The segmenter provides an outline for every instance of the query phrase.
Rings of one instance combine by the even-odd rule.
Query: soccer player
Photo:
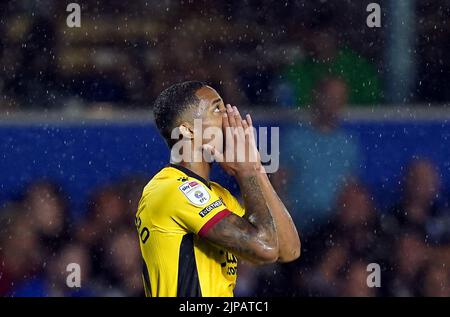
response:
[[[212,88],[201,82],[192,81],[176,84],[163,91],[158,97],[154,106],[154,114],[157,127],[171,149],[181,139],[194,154],[200,154],[203,159],[205,152],[215,157],[224,170],[235,178],[239,184],[244,206],[223,187],[209,179],[211,164],[208,160],[184,160],[176,164],[171,163],[156,174],[144,188],[136,216],[136,224],[140,241],[140,248],[144,259],[143,277],[146,296],[176,296],[183,297],[206,296],[233,296],[237,271],[237,257],[255,264],[293,261],[300,256],[300,240],[290,215],[271,185],[258,156],[252,160],[248,152],[242,160],[223,158],[227,151],[219,151],[221,145],[232,146],[231,152],[237,158],[238,144],[243,144],[257,153],[255,142],[251,133],[242,133],[251,131],[252,121],[248,114],[244,120],[236,107],[225,105],[219,94]],[[208,128],[231,130],[235,142],[223,142],[224,138],[205,139],[202,132]],[[182,135],[178,140],[171,138],[174,129]],[[202,120],[200,126],[194,124],[195,119]]]

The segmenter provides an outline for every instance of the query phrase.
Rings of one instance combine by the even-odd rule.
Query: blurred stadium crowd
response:
[[[82,29],[70,29],[65,26],[65,3],[46,0],[32,4],[27,1],[1,2],[0,7],[3,13],[0,28],[0,88],[1,94],[0,111],[64,109],[70,111],[99,105],[131,109],[149,106],[161,89],[174,82],[189,79],[204,79],[220,90],[223,95],[237,105],[307,107],[311,117],[282,139],[281,170],[270,178],[290,209],[301,233],[303,247],[301,260],[289,264],[268,266],[257,270],[245,264],[240,265],[236,295],[295,296],[450,296],[450,213],[448,199],[441,190],[440,173],[432,161],[425,158],[414,158],[402,172],[401,194],[396,204],[387,210],[381,210],[358,172],[362,167],[358,142],[340,127],[339,114],[348,106],[359,105],[372,106],[389,102],[385,97],[383,84],[389,71],[383,61],[385,34],[379,30],[368,31],[364,26],[366,5],[349,3],[336,5],[324,0],[321,5],[301,1],[261,4],[257,1],[135,1],[131,2],[112,1],[100,6],[97,1],[84,1],[82,5]],[[87,217],[77,222],[69,217],[68,200],[63,188],[49,180],[37,180],[28,186],[21,199],[0,206],[0,296],[143,296],[141,277],[141,258],[133,220],[141,190],[147,179],[132,178],[94,190],[88,206]],[[417,2],[417,74],[416,87],[407,102],[444,103],[450,101],[450,92],[445,86],[450,78],[450,62],[447,49],[450,28],[444,22],[450,13],[445,1],[439,2]],[[69,290],[66,285],[66,265],[72,261],[82,266],[82,288]],[[367,288],[368,263],[379,263],[382,270],[381,288]]]
[[[308,105],[311,100],[311,89],[323,75],[337,75],[344,79],[349,87],[349,101],[351,105],[372,105],[391,102],[384,93],[391,71],[385,57],[389,32],[386,28],[368,29],[365,23],[367,2],[341,2],[323,1],[316,3],[301,0],[293,1],[134,1],[130,4],[119,1],[82,1],[82,28],[69,28],[66,24],[66,3],[54,0],[18,1],[1,2],[0,41],[0,89],[2,97],[0,109],[70,109],[103,103],[110,106],[147,107],[160,91],[171,83],[188,79],[202,79],[219,88],[226,99],[240,105],[276,105],[294,107]],[[449,1],[421,1],[416,3],[414,56],[416,67],[412,90],[405,102],[432,102],[443,103],[450,100],[450,94],[445,87],[450,71],[450,63],[445,54],[450,31],[446,23],[449,16]],[[390,20],[383,14],[383,24],[388,25]]]
[[[449,197],[442,187],[441,173],[432,160],[425,157],[413,157],[399,173],[403,174],[396,202],[386,210],[380,207],[360,173],[365,166],[359,154],[361,150],[358,140],[341,127],[338,114],[346,107],[347,91],[345,83],[339,78],[325,78],[314,91],[310,117],[282,135],[280,147],[280,170],[270,178],[288,207],[301,234],[303,247],[300,260],[284,265],[278,264],[256,269],[244,263],[240,264],[236,296],[268,296],[295,295],[308,296],[450,296],[450,218]],[[75,222],[68,213],[68,197],[60,186],[48,181],[36,181],[29,185],[21,199],[5,204],[0,211],[1,224],[0,237],[0,294],[15,296],[133,296],[142,295],[140,254],[133,219],[139,197],[147,179],[135,177],[97,189],[92,193],[85,218]],[[66,269],[67,263],[79,263],[83,269],[81,289],[71,289],[65,286],[67,274]],[[381,269],[381,288],[369,288],[366,283],[368,263],[377,263]]]
[[[21,296],[136,296],[143,295],[141,273],[141,257],[135,231],[133,214],[136,209],[143,183],[136,179],[100,188],[92,195],[87,218],[80,223],[74,223],[69,216],[67,206],[67,198],[58,186],[47,181],[38,181],[30,185],[21,201],[5,205],[0,214],[2,220],[1,243],[0,295]],[[68,263],[78,263],[81,268],[81,288],[67,288],[66,279],[69,274],[66,270]]]

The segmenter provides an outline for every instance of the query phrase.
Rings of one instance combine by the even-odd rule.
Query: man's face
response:
[[[434,166],[431,162],[424,160],[420,160],[422,161],[414,162],[410,167],[406,176],[405,187],[406,185],[406,192],[407,198],[411,199],[418,200],[429,203],[434,200],[439,191],[440,183],[439,176]]]
[[[202,144],[209,144],[213,145],[217,149],[221,149],[223,142],[223,138],[214,138],[212,139],[203,133],[206,129],[211,128],[210,131],[215,131],[212,129],[222,130],[222,116],[226,109],[223,101],[219,94],[212,87],[206,86],[198,90],[196,94],[200,101],[198,107],[193,111],[193,115],[194,119],[201,119],[202,125],[202,136],[203,134]]]
[[[334,80],[325,84],[321,89],[316,95],[315,106],[317,111],[320,113],[321,117],[328,119],[335,119],[344,108],[347,102],[347,88],[344,82],[338,80]]]

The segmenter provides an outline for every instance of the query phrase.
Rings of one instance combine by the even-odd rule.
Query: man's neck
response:
[[[209,163],[204,161],[200,162],[181,162],[178,164],[188,169],[194,173],[209,181],[209,175],[211,167]]]

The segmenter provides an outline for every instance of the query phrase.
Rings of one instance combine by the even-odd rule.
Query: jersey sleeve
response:
[[[227,206],[231,212],[232,212],[241,217],[243,217],[245,214],[245,210],[244,208],[236,198],[230,192],[226,190],[227,200]]]
[[[241,217],[245,216],[245,209],[236,197],[231,194],[231,192],[217,183],[211,182],[216,190],[223,199],[223,200],[229,211]]]
[[[222,199],[205,185],[198,181],[193,180],[182,183],[178,188],[176,198],[178,200],[174,211],[172,217],[179,225],[188,231],[203,236],[218,222],[230,214]]]

